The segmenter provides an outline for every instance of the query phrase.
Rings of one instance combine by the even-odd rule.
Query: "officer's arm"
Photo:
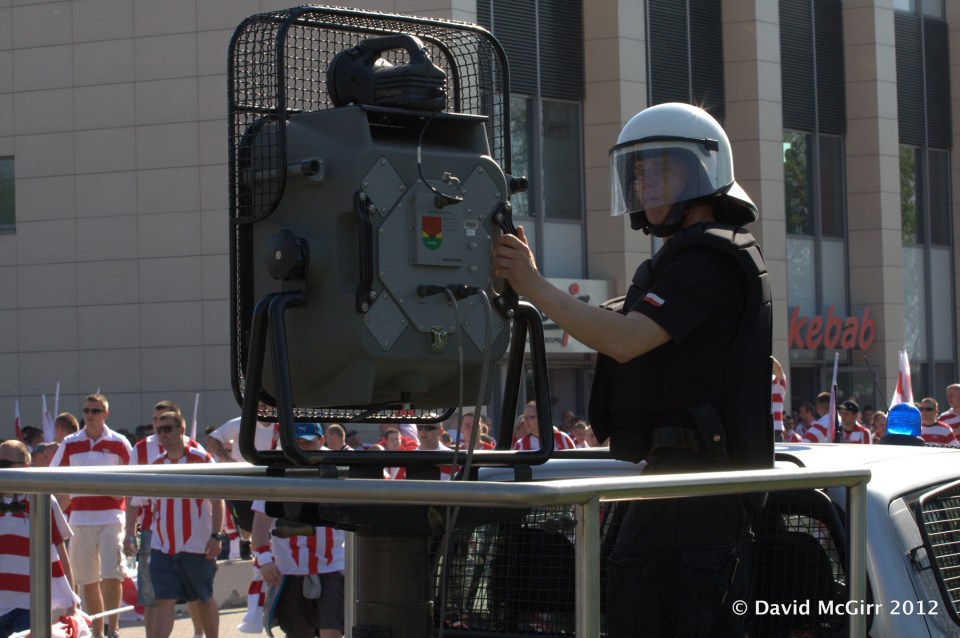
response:
[[[278,586],[282,578],[282,574],[277,567],[270,551],[271,528],[273,519],[262,512],[254,510],[254,518],[251,533],[251,542],[258,552],[258,562],[263,579],[268,585]]]
[[[629,361],[669,341],[671,337],[661,326],[645,315],[634,312],[623,315],[586,304],[554,286],[539,273],[534,258],[527,245],[523,228],[518,226],[518,236],[506,235],[496,241],[494,253],[494,275],[506,278],[517,293],[524,296],[569,334],[582,343],[622,363]]]

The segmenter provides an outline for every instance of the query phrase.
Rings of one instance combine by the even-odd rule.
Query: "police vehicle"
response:
[[[784,469],[809,468],[816,471],[865,466],[873,475],[867,486],[867,600],[850,600],[846,591],[846,513],[844,488],[770,493],[764,510],[753,515],[754,557],[751,566],[753,595],[734,606],[749,617],[750,636],[846,636],[847,620],[855,614],[866,616],[869,637],[960,636],[960,450],[946,448],[837,444],[777,444],[776,467]],[[573,558],[576,522],[569,508],[537,508],[518,521],[481,526],[459,534],[448,565],[443,618],[447,635],[477,636],[517,634],[572,635],[575,598]],[[599,457],[598,452],[557,452],[547,464],[533,468],[534,480],[580,477],[636,475],[639,466]],[[617,505],[606,505],[602,527],[602,560],[616,535]],[[482,471],[483,480],[510,480],[509,472],[490,468]],[[606,568],[601,563],[601,582]]]

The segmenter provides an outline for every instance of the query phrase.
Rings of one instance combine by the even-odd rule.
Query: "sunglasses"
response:
[[[928,411],[932,412],[935,411],[935,408],[926,406],[920,407],[921,412],[922,411]]]
[[[438,430],[441,428],[438,426],[418,425],[417,428],[418,431],[433,431]]]
[[[156,432],[160,434],[164,434],[172,432],[176,429],[180,429],[176,426],[170,425],[163,425],[155,428]]]
[[[8,513],[17,513],[24,512],[27,508],[27,504],[21,501],[13,501],[11,502],[0,502],[0,515]]]
[[[93,414],[95,415],[104,412],[104,410],[99,408],[83,408],[82,410],[83,414]]]

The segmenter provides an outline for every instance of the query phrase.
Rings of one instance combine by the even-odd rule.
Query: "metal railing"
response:
[[[501,507],[523,508],[554,505],[573,505],[576,522],[575,572],[578,591],[587,593],[576,597],[576,636],[600,636],[600,559],[599,502],[836,487],[847,488],[848,583],[850,600],[866,601],[866,485],[872,474],[865,468],[819,471],[804,469],[781,469],[695,474],[566,479],[524,483],[490,482],[389,481],[370,479],[321,479],[311,470],[291,470],[284,477],[268,476],[266,467],[226,464],[213,466],[69,468],[0,469],[0,492],[29,494],[32,515],[30,574],[47,574],[46,578],[31,578],[31,624],[34,638],[50,638],[50,494],[73,494],[242,499],[329,503]],[[849,636],[865,636],[866,616],[852,613],[848,626]],[[347,601],[356,601],[353,579],[346,574]],[[348,603],[345,622],[349,637],[353,606]]]

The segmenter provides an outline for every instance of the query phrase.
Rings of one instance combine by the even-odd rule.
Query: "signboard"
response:
[[[822,346],[828,350],[841,349],[853,349],[864,350],[870,347],[876,336],[876,322],[870,315],[870,308],[865,306],[859,316],[843,317],[835,313],[835,307],[831,305],[826,308],[826,314],[811,316],[800,315],[800,307],[791,307],[788,334],[789,349],[813,350]]]
[[[598,306],[613,296],[611,282],[604,280],[547,278],[551,283],[580,301],[594,306]],[[569,353],[581,354],[585,353],[590,354],[596,352],[579,342],[562,330],[541,311],[544,327],[545,349],[548,354]]]

